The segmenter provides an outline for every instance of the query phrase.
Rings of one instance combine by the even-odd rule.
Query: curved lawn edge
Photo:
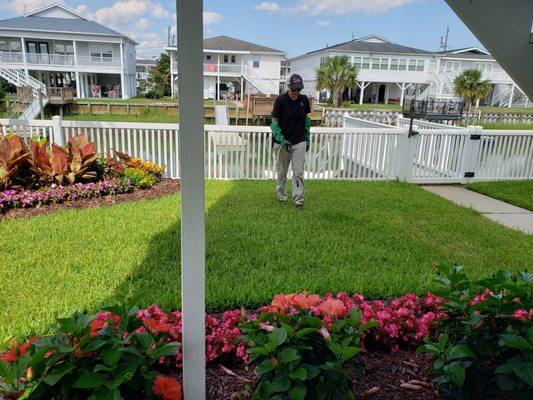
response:
[[[528,180],[504,181],[481,182],[466,184],[465,188],[508,203],[525,209],[533,212],[533,179]]]

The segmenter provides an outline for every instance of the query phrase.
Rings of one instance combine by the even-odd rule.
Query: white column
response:
[[[511,90],[509,100],[508,108],[511,108],[512,107],[512,103],[514,94],[515,84],[513,83],[511,87]]]
[[[77,97],[81,97],[80,88],[80,83],[79,78],[80,80],[80,75],[78,69],[77,47],[77,42],[73,41],[74,61],[76,81],[76,95]]]
[[[390,85],[389,83],[385,83],[384,101],[384,104],[387,105],[388,103],[389,93],[390,89]]]
[[[124,45],[122,41],[122,43],[120,43],[120,58],[121,64],[120,62],[121,70],[121,90],[122,96],[120,97],[124,98],[122,99],[129,98],[129,96],[126,91],[125,85],[124,72],[124,66],[123,47]]]
[[[359,85],[360,89],[360,91],[359,104],[361,105],[363,104],[363,100],[365,85],[365,81],[361,82],[361,85]]]
[[[174,75],[171,71],[171,79],[170,83],[171,87],[171,97],[174,98]]]
[[[216,77],[217,81],[216,83],[217,87],[216,100],[220,100],[220,55],[221,54],[217,53],[217,73]]]
[[[405,88],[405,83],[402,83],[400,88],[401,92],[400,103],[400,107],[402,107],[404,102],[404,97],[406,86]]]
[[[23,56],[24,68],[27,75],[28,73],[27,56],[25,41],[23,37],[21,37],[21,41]]]
[[[181,192],[181,278],[183,330],[182,334],[183,354],[183,383],[185,400],[204,400],[206,395],[205,380],[205,199],[204,174],[204,116],[203,93],[203,25],[202,20],[203,2],[195,0],[176,0],[177,20],[179,87],[180,122],[179,129],[179,149]]]

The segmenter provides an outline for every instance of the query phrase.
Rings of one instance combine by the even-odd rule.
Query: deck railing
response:
[[[416,183],[461,183],[476,180],[513,179],[533,179],[533,131],[483,131],[481,127],[469,127],[465,129],[418,129],[419,135],[408,137],[408,128],[386,127],[345,128],[312,128],[310,151],[306,154],[305,177],[309,179],[359,180],[368,179],[399,179]],[[84,133],[96,143],[98,153],[109,153],[114,149],[167,166],[167,176],[176,178],[180,176],[179,165],[179,124],[65,121],[55,116],[53,120],[0,120],[1,131],[18,133],[29,139],[31,136],[48,137],[51,143],[64,144],[69,136]],[[272,145],[270,128],[262,126],[227,126],[205,125],[205,177],[213,179],[272,179],[275,175],[275,152]]]

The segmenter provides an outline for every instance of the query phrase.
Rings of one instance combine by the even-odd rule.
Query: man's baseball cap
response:
[[[289,80],[289,84],[288,85],[290,89],[295,90],[300,90],[304,88],[303,81],[300,75],[296,74],[292,74]]]

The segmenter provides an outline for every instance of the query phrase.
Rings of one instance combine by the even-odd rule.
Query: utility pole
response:
[[[446,27],[446,32],[445,36],[441,36],[440,49],[441,47],[444,51],[445,52],[447,51],[448,43],[449,30],[449,26]]]

